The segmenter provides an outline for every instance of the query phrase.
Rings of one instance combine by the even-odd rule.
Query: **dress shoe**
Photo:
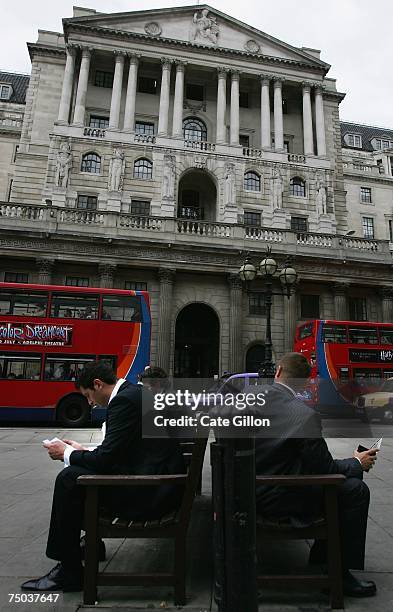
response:
[[[43,592],[48,591],[52,592],[59,591],[67,592],[82,591],[82,576],[66,576],[60,562],[45,575],[39,578],[30,580],[25,582],[21,585],[21,589],[25,590]]]
[[[106,560],[106,549],[104,541],[101,539],[99,540],[98,553],[98,561],[101,562]],[[80,540],[81,561],[85,559],[85,547],[86,545],[85,536],[82,536]]]
[[[349,570],[345,570],[343,577],[343,585],[344,595],[354,597],[368,597],[376,595],[376,584],[372,581],[364,581],[358,580]]]

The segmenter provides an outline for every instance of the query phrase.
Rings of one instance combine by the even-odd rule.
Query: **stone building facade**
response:
[[[178,375],[209,375],[229,370],[255,369],[263,354],[266,320],[262,278],[257,278],[251,292],[246,292],[237,275],[247,253],[258,263],[269,245],[281,267],[288,255],[294,256],[299,280],[289,300],[281,294],[278,280],[273,288],[272,331],[275,358],[292,347],[296,324],[311,317],[392,321],[393,282],[389,227],[392,210],[393,177],[389,152],[383,145],[377,154],[354,147],[339,119],[339,104],[343,98],[318,50],[293,47],[204,4],[200,6],[110,14],[75,7],[73,18],[63,20],[64,33],[40,31],[37,42],[28,44],[32,67],[18,149],[12,168],[12,187],[1,203],[0,280],[27,278],[29,282],[149,289],[153,317],[151,361]],[[355,190],[371,184],[376,196],[364,215],[375,216],[375,235],[364,231],[363,204]]]

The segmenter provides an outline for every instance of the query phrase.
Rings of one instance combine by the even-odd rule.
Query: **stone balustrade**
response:
[[[120,214],[119,219],[119,227],[124,228],[128,228],[138,230],[143,229],[141,230],[161,231],[164,225],[165,218],[159,217],[141,216],[137,216],[128,214]]]
[[[334,236],[315,233],[297,233],[297,244],[309,245],[314,246],[325,248],[332,248],[333,246]]]
[[[233,237],[233,225],[209,222],[187,219],[177,219],[177,232],[181,234],[204,236],[208,237],[229,238]]]
[[[384,174],[385,170],[384,170],[383,166],[379,166],[371,163],[367,163],[367,161],[359,160],[358,161],[354,160],[348,161],[348,160],[343,162],[343,168],[344,172],[353,172],[361,174],[366,174],[372,176],[379,176],[380,174]]]
[[[211,142],[188,139],[189,140],[184,140],[184,147],[187,149],[197,150],[209,152],[214,152],[216,148],[216,144]]]
[[[134,142],[136,143],[151,144],[155,144],[157,138],[153,135],[145,134],[135,134],[134,137]]]
[[[105,138],[106,132],[106,130],[102,128],[88,127],[84,127],[83,134],[85,136],[87,136],[97,138]]]
[[[252,226],[245,226],[245,239],[267,242],[274,242],[281,243],[284,239],[285,231],[271,229]]]
[[[243,147],[243,155],[244,157],[257,158],[261,158],[263,155],[263,151],[260,149],[245,147]]]
[[[306,156],[302,154],[300,154],[288,153],[288,161],[291,163],[296,163],[305,164],[306,162]]]
[[[367,239],[352,237],[343,237],[343,243],[346,248],[353,249],[359,249],[365,251],[379,251],[381,242],[376,240],[371,239]]]

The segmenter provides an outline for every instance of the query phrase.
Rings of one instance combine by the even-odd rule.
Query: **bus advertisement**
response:
[[[78,427],[89,422],[91,415],[99,420],[103,415],[104,409],[91,410],[85,399],[75,388],[74,382],[85,364],[96,359],[107,359],[119,376],[136,383],[138,374],[149,364],[151,325],[149,298],[147,291],[140,291],[29,284],[0,283],[0,421],[42,421],[55,420],[67,427]]]
[[[294,345],[294,350],[304,354],[312,366],[311,381],[307,394],[309,403],[322,413],[331,414],[354,414],[359,396],[378,390],[385,379],[393,377],[393,324],[381,323],[323,320],[311,320],[297,327]]]

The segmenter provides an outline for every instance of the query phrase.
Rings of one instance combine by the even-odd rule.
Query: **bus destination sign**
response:
[[[73,330],[72,326],[66,325],[57,325],[42,323],[43,324],[31,323],[22,323],[0,322],[0,345],[24,345],[59,346],[70,346],[72,343],[72,334]]]
[[[350,362],[355,363],[365,362],[376,363],[393,363],[393,350],[389,349],[349,349],[349,358]]]

